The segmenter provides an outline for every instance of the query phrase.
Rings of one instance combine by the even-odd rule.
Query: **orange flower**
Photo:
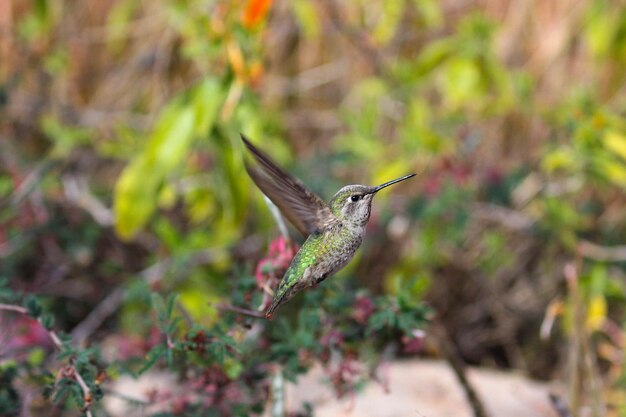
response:
[[[265,18],[273,0],[248,0],[243,16],[243,24],[246,28],[250,29],[256,26],[260,22],[265,19]]]

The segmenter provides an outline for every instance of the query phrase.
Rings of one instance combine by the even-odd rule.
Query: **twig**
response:
[[[9,205],[16,206],[24,200],[29,194],[35,190],[42,179],[55,164],[55,162],[50,160],[44,160],[46,161],[39,162],[32,171],[28,173],[9,198]]]
[[[602,246],[585,240],[581,240],[578,245],[578,252],[583,257],[601,261],[620,262],[626,261],[626,245],[614,246]]]
[[[342,18],[339,8],[335,0],[323,0],[324,4],[331,22],[339,33],[343,35],[369,63],[376,75],[383,75],[385,71],[382,63],[383,61],[377,50],[372,45],[362,32],[353,27],[346,24]]]
[[[568,408],[566,404],[562,398],[556,394],[550,393],[549,396],[551,403],[553,407],[560,417],[573,417]]]
[[[127,289],[122,287],[117,287],[108,295],[91,311],[87,317],[72,330],[70,334],[75,342],[80,344],[100,326],[103,322],[117,310],[125,298],[127,293]],[[171,260],[169,258],[154,264],[142,271],[139,275],[149,284],[157,282],[171,265]]]
[[[590,336],[585,324],[585,317],[586,311],[581,297],[579,285],[579,274],[580,266],[573,262],[564,266],[564,274],[568,287],[573,308],[573,341],[571,365],[573,374],[571,378],[570,389],[570,400],[573,412],[578,415],[578,410],[583,401],[582,394],[585,383],[589,384],[588,385],[589,396],[591,397],[591,412],[594,417],[598,417],[604,415],[605,409],[601,399],[601,388],[596,373],[597,365],[590,345],[591,343]]]
[[[16,313],[24,314],[28,314],[28,310],[25,308],[20,306],[14,305],[4,304],[0,304],[0,310],[18,312]]]
[[[526,231],[530,230],[535,226],[536,222],[533,218],[519,211],[505,207],[487,203],[474,203],[472,206],[472,215],[477,218],[495,222],[500,224],[510,229],[520,231]],[[600,261],[619,262],[626,261],[626,245],[608,246],[599,245],[595,243],[585,240],[580,240],[577,249],[579,255],[583,257]]]
[[[444,355],[447,362],[452,368],[466,395],[475,417],[489,417],[481,400],[469,381],[466,374],[466,368],[464,363],[457,352],[450,339],[446,329],[438,318],[434,317],[431,324],[433,332]]]
[[[494,204],[486,203],[474,203],[472,206],[472,216],[481,219],[498,223],[510,229],[520,231],[526,231],[532,229],[536,223],[534,219],[526,214],[516,210]]]
[[[272,397],[273,395],[272,414],[271,412],[272,417],[285,417],[285,407],[284,378],[282,370],[279,366],[275,371],[275,373],[272,379]]]
[[[265,314],[262,312],[247,309],[231,305],[231,304],[222,303],[217,305],[217,309],[224,311],[230,311],[256,318],[265,318]]]
[[[69,364],[67,368],[67,374],[75,379],[81,388],[84,400],[84,411],[87,417],[92,417],[91,406],[92,397],[90,389],[81,375],[73,364]],[[52,330],[46,328],[39,317],[36,320],[45,331],[47,332],[57,349],[62,350],[63,348],[63,343],[58,335]],[[0,304],[0,310],[14,312],[25,315],[30,316],[28,309],[17,305],[5,304]]]
[[[127,289],[119,286],[106,296],[90,313],[87,317],[72,330],[70,334],[75,342],[80,344],[90,335],[109,317],[116,312],[126,297]],[[140,277],[144,279],[149,285],[156,283],[163,277],[172,266],[174,262],[174,258],[167,258],[152,265],[139,273]],[[213,262],[217,253],[215,249],[207,249],[192,254],[186,262],[186,266],[192,267]],[[190,268],[185,268],[186,272]]]
[[[74,342],[80,344],[99,327],[105,320],[116,312],[126,297],[127,292],[126,288],[118,287],[106,296],[90,313],[87,317],[72,330],[70,334]],[[150,285],[154,284],[160,280],[174,264],[175,258],[168,258],[157,262],[139,273],[139,276],[143,279]],[[219,256],[221,249],[212,249],[210,248],[193,253],[189,257],[184,263],[186,268],[182,268],[182,273],[178,275],[174,281],[178,281],[178,276],[185,277],[184,273],[195,266],[208,264],[213,262],[215,258]],[[238,256],[242,256],[249,252],[255,251],[258,244],[256,237],[252,236],[240,242],[232,251]]]
[[[102,226],[111,226],[113,223],[113,212],[109,209],[90,192],[86,178],[67,174],[62,177],[63,186],[67,199],[89,213],[98,224]]]

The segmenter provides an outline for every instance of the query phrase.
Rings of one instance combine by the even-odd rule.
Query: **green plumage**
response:
[[[288,291],[297,284],[298,281],[303,277],[306,270],[311,267],[314,266],[319,256],[323,256],[318,249],[321,245],[322,237],[322,233],[314,233],[306,240],[291,262],[281,281],[274,298],[274,304],[276,304],[286,296]]]
[[[266,312],[266,317],[271,318],[275,310],[302,289],[314,286],[343,267],[351,260],[362,241],[370,215],[372,199],[378,191],[388,186],[407,179],[416,174],[411,174],[377,186],[355,185],[346,186],[339,190],[328,204],[305,187],[302,182],[274,163],[268,156],[253,145],[242,134],[242,140],[257,163],[254,167],[246,163],[246,169],[256,184],[302,234],[308,237],[292,261],[281,281],[271,304]]]
[[[278,306],[288,300],[296,293],[305,288],[313,287],[341,268],[351,260],[362,241],[364,233],[364,228],[354,228],[346,227],[341,223],[337,222],[322,232],[316,232],[310,235],[292,261],[289,267],[285,273],[276,293],[273,301],[266,313],[270,317]]]

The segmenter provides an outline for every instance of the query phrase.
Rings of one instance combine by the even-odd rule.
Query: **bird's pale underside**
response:
[[[253,157],[254,163],[245,163],[246,170],[255,183],[268,198],[279,208],[282,213],[306,239],[285,273],[270,305],[265,314],[267,318],[271,319],[276,309],[302,290],[316,285],[339,270],[350,261],[361,244],[370,215],[373,196],[381,189],[414,176],[414,173],[388,182],[378,186],[348,185],[339,190],[327,205],[322,199],[312,192],[299,180],[277,165],[270,157],[253,145],[245,136],[241,135],[243,142]]]

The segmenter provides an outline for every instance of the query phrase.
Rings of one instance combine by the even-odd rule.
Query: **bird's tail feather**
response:
[[[276,310],[280,305],[284,299],[286,294],[283,294],[280,296],[275,297],[270,305],[267,309],[265,313],[265,317],[270,320],[274,319],[273,318],[273,315]]]

